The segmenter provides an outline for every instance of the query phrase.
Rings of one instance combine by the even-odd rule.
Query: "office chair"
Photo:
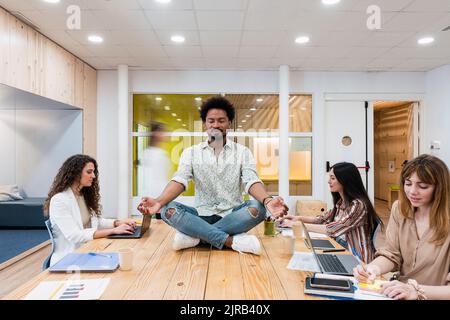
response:
[[[47,219],[45,222],[46,227],[50,237],[51,243],[52,248],[50,253],[48,257],[44,260],[42,267],[42,271],[46,270],[48,267],[49,269],[51,257],[54,251],[55,246],[54,244],[54,240],[52,232],[52,228],[51,226],[50,219]]]
[[[375,244],[376,238],[378,234],[380,231],[382,224],[381,225],[381,221],[377,216],[377,223],[371,236],[371,237],[372,246],[375,252],[377,249]]]

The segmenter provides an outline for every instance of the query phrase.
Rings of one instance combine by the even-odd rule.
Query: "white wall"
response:
[[[74,154],[80,153],[82,149],[82,114],[81,110],[60,103],[56,104],[49,100],[47,104],[38,96],[35,101],[29,94],[25,97],[22,92],[15,89],[2,87],[0,92],[8,94],[0,95],[0,144],[1,148],[0,167],[0,184],[17,184],[23,193],[29,197],[45,197],[58,170],[65,159]],[[54,110],[41,110],[47,106]]]
[[[43,197],[47,196],[49,189],[58,170],[65,160],[71,156],[82,152],[82,112],[79,110],[18,110],[16,114],[16,182],[24,191],[28,197]]]
[[[392,73],[372,72],[362,73],[352,72],[348,73],[330,72],[291,72],[290,79],[290,92],[295,93],[313,93],[313,129],[314,133],[313,152],[313,198],[324,198],[325,183],[324,174],[325,148],[323,132],[325,128],[324,99],[325,94],[347,94],[356,93],[371,100],[378,95],[381,100],[390,94],[424,94],[426,86],[426,74],[419,72],[404,72]],[[130,71],[130,93],[215,93],[219,92],[234,93],[278,93],[278,71],[139,71]],[[111,214],[117,206],[116,197],[117,173],[116,145],[115,130],[117,120],[115,114],[117,110],[117,71],[98,71],[98,159],[101,170],[101,190],[105,215]],[[290,201],[291,208],[296,198],[292,197]]]
[[[117,167],[118,163],[117,154],[117,127],[118,119],[117,114],[118,110],[117,77],[117,72],[111,71],[98,71],[97,76],[97,160],[99,167],[99,179],[100,185],[101,201],[103,208],[103,215],[106,217],[117,217],[117,212],[118,202],[117,198],[118,171]]]
[[[426,79],[426,84],[427,92],[424,119],[423,118],[425,138],[421,145],[421,153],[432,153],[429,147],[431,141],[436,140],[441,142],[441,149],[433,152],[436,155],[445,161],[448,166],[450,166],[450,80],[450,65],[448,65],[428,72]]]
[[[0,109],[0,155],[0,185],[6,185],[15,184],[16,178],[16,163],[15,158],[16,150],[15,137],[16,139],[15,130],[15,110],[4,110]]]

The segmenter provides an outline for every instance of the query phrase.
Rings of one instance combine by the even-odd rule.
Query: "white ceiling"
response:
[[[44,34],[97,69],[115,69],[117,65],[123,63],[135,68],[160,70],[276,70],[282,64],[288,64],[294,70],[335,71],[426,71],[450,63],[450,31],[443,32],[444,27],[450,26],[450,0],[343,0],[337,5],[328,8],[318,0],[174,0],[165,6],[152,0],[63,0],[58,4],[51,4],[38,0],[0,0],[0,6],[12,12],[19,12],[29,19]],[[370,31],[366,28],[367,7],[373,4],[381,6],[382,30]],[[66,26],[67,7],[73,4],[81,6],[81,30],[69,31]],[[430,46],[420,47],[416,44],[418,37],[429,34],[435,36],[436,42]],[[86,37],[94,32],[105,38],[103,44],[90,44]],[[175,33],[183,34],[187,41],[179,46],[171,42],[170,36]],[[312,40],[306,45],[294,44],[296,36],[307,34]]]

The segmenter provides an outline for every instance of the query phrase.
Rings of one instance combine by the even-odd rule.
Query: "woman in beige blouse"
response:
[[[383,293],[390,298],[415,300],[416,299],[450,299],[450,185],[449,170],[445,163],[436,157],[428,155],[422,155],[404,164],[401,175],[400,198],[393,206],[389,223],[386,232],[386,247],[376,252],[376,259],[366,266],[360,265],[354,269],[354,275],[359,281],[372,282],[377,277],[386,273],[399,271],[399,280],[388,282],[382,285]]]

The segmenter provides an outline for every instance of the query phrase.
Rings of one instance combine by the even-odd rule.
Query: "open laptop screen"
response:
[[[313,255],[321,271],[321,273],[324,273],[322,266],[317,257],[317,255],[311,240],[309,233],[303,221],[301,221],[302,226],[304,234],[305,234],[305,238],[309,247],[311,248]]]

